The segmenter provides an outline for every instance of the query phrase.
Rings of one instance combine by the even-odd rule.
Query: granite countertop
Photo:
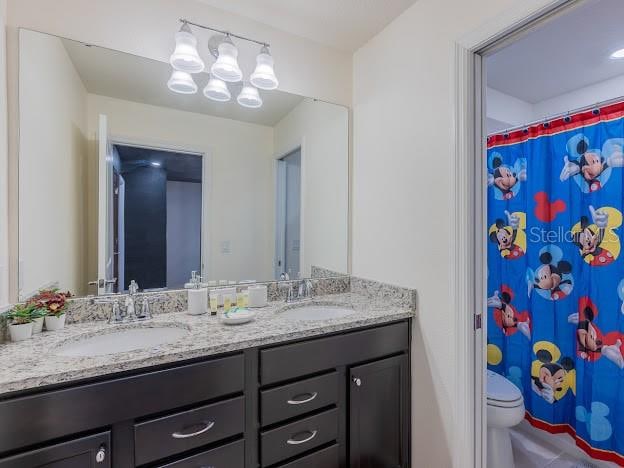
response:
[[[235,325],[223,325],[215,315],[191,316],[183,312],[159,314],[149,321],[128,324],[110,325],[102,320],[68,325],[62,330],[34,335],[32,339],[20,342],[0,344],[0,395],[7,393],[164,364],[298,339],[361,327],[394,321],[414,316],[414,310],[402,303],[396,303],[381,296],[377,299],[357,292],[314,297],[313,303],[342,305],[355,308],[355,313],[341,318],[313,321],[298,321],[282,318],[279,314],[288,306],[282,301],[270,303],[267,307],[259,309],[255,320],[247,324]],[[68,357],[56,355],[57,350],[66,343],[79,340],[84,335],[98,335],[124,328],[174,326],[188,329],[188,335],[177,341],[151,348],[91,357]]]

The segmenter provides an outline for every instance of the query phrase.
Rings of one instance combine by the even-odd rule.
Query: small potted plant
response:
[[[42,309],[37,308],[31,304],[31,317],[33,324],[33,334],[41,333],[43,328],[44,323],[44,319],[46,315],[46,311]]]
[[[10,323],[9,328],[10,336],[12,341],[21,341],[29,338],[32,336],[33,328],[33,324],[31,314],[32,306],[21,304],[16,305],[8,312],[7,317]]]
[[[58,289],[50,289],[48,290],[42,290],[28,302],[33,305],[34,305],[36,309],[41,310],[45,313],[45,326],[47,330],[52,331],[62,329],[65,324],[65,319],[66,299],[72,296],[70,292],[59,292]]]

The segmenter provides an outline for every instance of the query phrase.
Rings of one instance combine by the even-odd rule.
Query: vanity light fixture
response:
[[[215,101],[224,102],[231,100],[231,94],[227,83],[236,83],[242,81],[244,77],[243,73],[238,63],[238,49],[232,40],[234,38],[255,43],[261,46],[260,52],[256,58],[256,66],[248,81],[243,84],[242,89],[237,98],[237,102],[243,107],[252,108],[262,107],[263,102],[257,89],[272,90],[277,88],[279,83],[274,70],[274,60],[270,53],[268,43],[260,41],[226,31],[192,22],[181,18],[182,27],[175,37],[176,41],[175,51],[169,60],[174,70],[167,84],[172,91],[183,94],[193,94],[197,92],[197,86],[190,73],[199,73],[204,70],[205,66],[197,50],[197,40],[191,30],[191,26],[197,27],[215,32],[208,41],[208,49],[215,59],[210,69],[210,78],[203,90],[204,97]]]
[[[228,34],[222,40],[218,47],[218,54],[217,59],[213,64],[211,68],[211,74],[226,82],[237,82],[241,81],[243,74],[238,64],[237,58],[238,56],[238,51]]]
[[[261,50],[256,59],[257,65],[250,77],[250,82],[257,88],[265,90],[272,90],[278,88],[278,82],[274,70],[274,61],[267,46],[262,46]]]
[[[189,73],[182,71],[174,69],[170,78],[167,83],[168,88],[172,91],[177,93],[184,94],[194,94],[197,92],[198,88],[192,77]]]
[[[197,50],[197,40],[193,34],[188,23],[183,22],[180,30],[176,33],[175,37],[176,47],[170,58],[170,62],[173,68],[180,71],[188,73],[198,73],[204,70],[205,66]]]
[[[203,91],[204,96],[209,99],[220,102],[228,102],[231,98],[231,94],[225,82],[222,80],[213,76],[211,76],[208,82]]]
[[[241,106],[249,108],[258,108],[262,106],[262,100],[260,96],[257,88],[246,82],[237,98],[237,101]]]
[[[613,52],[610,57],[613,59],[620,59],[624,58],[624,48],[620,49],[619,49]]]

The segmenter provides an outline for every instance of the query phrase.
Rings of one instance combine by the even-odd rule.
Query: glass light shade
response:
[[[208,82],[203,91],[204,96],[209,99],[220,102],[225,102],[231,100],[231,95],[229,90],[225,82],[217,78],[211,76]]]
[[[240,93],[237,98],[237,101],[241,106],[249,108],[258,108],[262,106],[262,100],[257,89],[249,84],[247,82],[243,87]]]
[[[198,88],[192,77],[189,73],[174,69],[170,78],[167,83],[168,88],[172,91],[177,93],[184,94],[194,94],[197,92]]]
[[[611,55],[611,58],[616,59],[620,59],[624,58],[624,48],[614,51]]]
[[[251,84],[260,89],[269,90],[275,90],[278,86],[278,81],[275,75],[274,68],[274,61],[272,56],[271,56],[268,48],[264,45],[256,59],[257,64],[253,73],[251,74],[250,79]]]
[[[203,61],[199,55],[197,49],[197,40],[192,33],[188,24],[184,24],[180,30],[175,36],[176,45],[173,53],[170,58],[171,65],[177,70],[189,73],[198,73],[204,70],[205,66]]]
[[[227,82],[237,82],[241,81],[243,75],[237,61],[238,50],[229,37],[226,37],[218,47],[218,57],[211,67],[211,74],[220,79]]]

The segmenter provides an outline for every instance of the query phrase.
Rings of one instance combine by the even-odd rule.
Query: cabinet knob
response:
[[[353,380],[353,384],[354,382],[356,386],[360,387],[362,383],[361,379],[356,377],[353,377],[352,382]]]
[[[106,455],[106,451],[104,446],[101,446],[96,454],[95,458],[97,463],[101,463],[104,462]]]

